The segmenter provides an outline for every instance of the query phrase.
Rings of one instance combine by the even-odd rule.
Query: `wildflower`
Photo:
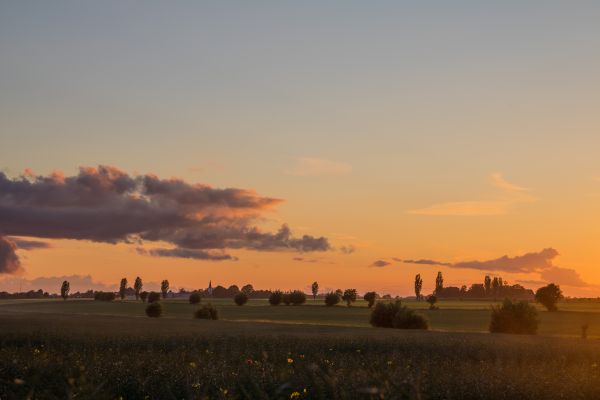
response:
[[[251,365],[253,364],[253,360],[251,359],[247,359],[246,362],[247,365]]]
[[[291,358],[288,358],[287,361],[288,364],[291,364],[295,361]]]
[[[192,361],[192,362],[189,363],[189,366],[192,368],[196,368],[197,366],[197,364],[196,363]]]
[[[388,362],[387,360],[387,365],[392,365],[392,361],[390,359]]]
[[[192,386],[191,384],[192,388],[197,389],[199,389],[201,385],[199,384],[201,383],[195,382],[197,383],[193,383]]]
[[[598,364],[596,363],[594,363],[590,366],[593,368],[597,368],[598,366]]]
[[[25,383],[25,381],[23,379],[15,378],[13,382],[17,385],[21,385]]]
[[[300,397],[300,393],[297,391],[295,391],[291,393],[290,398],[291,399],[295,399]]]

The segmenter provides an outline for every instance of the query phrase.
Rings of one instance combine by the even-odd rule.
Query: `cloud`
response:
[[[155,257],[159,257],[182,258],[200,260],[206,260],[219,261],[228,260],[237,261],[237,258],[225,253],[220,253],[210,252],[202,250],[182,248],[159,248],[153,249],[135,248],[138,254],[154,256]]]
[[[385,267],[391,265],[391,263],[387,261],[380,259],[381,260],[377,260],[370,265],[372,267],[376,267],[380,268]]]
[[[492,185],[501,191],[494,199],[484,200],[472,200],[440,203],[425,207],[408,211],[410,214],[434,216],[491,216],[507,214],[517,204],[533,202],[537,200],[530,193],[530,189],[518,186],[509,182],[499,173],[493,173],[490,178]]]
[[[7,238],[0,235],[0,273],[8,273],[10,274],[18,272],[21,268],[21,264],[19,259],[16,253],[17,247],[15,243]]]
[[[353,245],[348,245],[340,247],[340,252],[344,254],[350,254],[354,253],[356,249],[355,248]]]
[[[349,174],[352,170],[352,166],[346,163],[333,161],[324,159],[302,157],[300,158],[295,158],[295,163],[291,168],[285,171],[286,174],[291,175],[308,177],[323,176],[337,176]]]
[[[47,242],[35,240],[30,240],[12,237],[7,238],[12,241],[16,245],[18,250],[26,250],[47,249],[53,247]]]
[[[416,260],[401,260],[405,263],[427,265],[444,266],[452,268],[465,269],[471,269],[483,271],[498,271],[510,273],[538,273],[542,280],[522,280],[518,282],[537,285],[541,285],[553,282],[567,286],[580,287],[590,287],[591,285],[583,281],[578,272],[573,269],[559,267],[553,264],[554,259],[559,255],[558,251],[552,248],[547,248],[537,252],[532,252],[519,256],[510,257],[506,255],[495,259],[479,261],[478,260],[449,263],[426,259]]]
[[[201,184],[192,184],[176,178],[162,179],[150,174],[132,176],[114,167],[100,166],[96,168],[80,168],[78,175],[66,177],[60,173],[53,173],[47,176],[37,176],[29,171],[13,180],[0,171],[0,226],[3,234],[24,237],[86,240],[111,243],[156,241],[173,244],[178,249],[164,249],[160,256],[178,256],[199,259],[215,259],[214,257],[204,258],[211,250],[244,249],[267,251],[328,251],[330,246],[327,238],[310,236],[294,237],[286,224],[277,232],[264,232],[255,226],[265,213],[281,203],[280,199],[262,196],[251,190],[231,188],[220,189]],[[6,267],[1,272],[13,271],[14,267]],[[222,255],[217,259],[233,259]]]
[[[71,293],[79,291],[84,292],[88,290],[116,290],[117,284],[113,285],[109,285],[99,282],[94,281],[90,275],[69,275],[65,276],[39,277],[32,279],[25,279],[12,277],[0,280],[0,290],[13,292],[21,290],[22,291],[36,290],[40,289],[50,293],[59,293],[62,282],[66,280],[70,282],[70,287]]]
[[[316,263],[320,260],[314,258],[306,259],[308,258],[300,257],[293,257],[293,261],[303,262],[312,263]]]

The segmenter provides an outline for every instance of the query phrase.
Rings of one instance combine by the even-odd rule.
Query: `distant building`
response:
[[[212,297],[213,293],[212,282],[210,279],[209,284],[207,290],[208,296],[211,297]]]

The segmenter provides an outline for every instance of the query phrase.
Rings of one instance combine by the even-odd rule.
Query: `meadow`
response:
[[[211,301],[219,308],[221,321],[192,320],[193,306],[182,300],[163,300],[164,316],[156,319],[145,317],[143,303],[128,300],[109,303],[71,299],[63,300],[7,300],[0,303],[0,399],[38,398],[129,399],[235,398],[256,399],[280,398],[343,399],[363,398],[368,399],[395,398],[417,399],[600,398],[600,341],[593,338],[585,340],[578,338],[582,321],[590,324],[589,337],[598,337],[600,306],[596,303],[563,303],[558,313],[539,312],[540,328],[537,336],[523,336],[486,333],[491,302],[440,302],[440,310],[428,311],[425,303],[405,302],[412,308],[417,308],[430,319],[431,331],[409,331],[375,328],[368,326],[369,309],[361,302],[350,308],[344,306],[326,307],[311,301],[302,306],[270,306],[264,300],[251,300],[246,306],[238,307],[229,299]]]

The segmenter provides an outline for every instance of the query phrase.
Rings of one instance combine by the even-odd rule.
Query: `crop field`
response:
[[[239,308],[230,300],[213,300],[220,313],[220,321],[196,320],[192,318],[193,306],[182,300],[163,300],[164,316],[156,319],[145,317],[143,303],[132,301],[102,302],[70,299],[63,300],[9,300],[0,302],[0,399],[45,398],[100,399],[220,399],[233,398],[256,399],[355,399],[462,399],[466,398],[515,399],[565,398],[572,399],[600,398],[600,308],[597,303],[562,303],[558,313],[539,312],[540,328],[537,336],[523,336],[486,333],[491,302],[439,302],[440,310],[426,311],[425,303],[405,302],[410,308],[417,308],[430,320],[431,331],[413,331],[373,328],[368,325],[369,309],[361,302],[352,307],[324,307],[320,302],[299,306],[270,306],[264,300],[253,300]],[[581,323],[590,324],[588,340],[579,338]]]

